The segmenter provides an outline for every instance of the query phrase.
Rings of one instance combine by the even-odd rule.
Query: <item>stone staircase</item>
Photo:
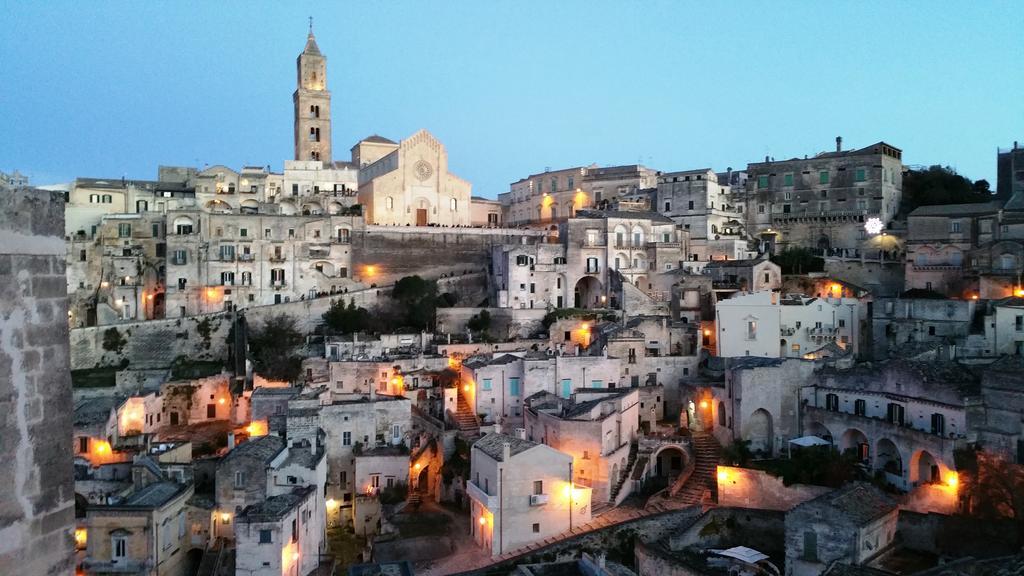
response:
[[[626,466],[620,473],[620,477],[610,491],[610,501],[614,503],[626,480],[631,477],[633,468],[637,461],[638,455],[638,442],[633,442],[630,446],[628,458]]]
[[[221,576],[225,552],[225,539],[221,538],[217,538],[207,546],[196,573],[197,576]]]
[[[457,396],[457,411],[454,415],[455,422],[458,429],[464,436],[474,437],[480,435],[480,422],[478,417],[474,412],[465,397],[460,390]]]
[[[695,460],[693,472],[681,482],[654,496],[648,501],[647,508],[659,511],[682,508],[697,505],[703,505],[705,501],[705,494],[710,493],[711,502],[717,501],[717,492],[716,469],[721,457],[721,446],[713,436],[704,432],[693,432],[692,443]]]

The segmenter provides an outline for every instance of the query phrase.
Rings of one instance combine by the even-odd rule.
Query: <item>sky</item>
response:
[[[885,141],[902,149],[906,165],[948,164],[969,178],[996,181],[996,149],[1024,139],[1024,18],[1016,2],[832,2],[505,1],[219,2],[0,2],[0,171],[21,170],[37,185],[71,181],[76,177],[155,179],[158,165],[269,165],[277,172],[293,154],[292,94],[295,88],[295,58],[303,48],[311,15],[318,44],[328,59],[328,87],[332,93],[334,158],[346,160],[352,144],[373,133],[400,140],[425,127],[447,146],[450,171],[472,182],[474,195],[494,198],[516,180],[545,170],[584,165],[642,164],[663,171],[742,168],[769,155],[781,160],[834,149],[837,135],[848,149]]]

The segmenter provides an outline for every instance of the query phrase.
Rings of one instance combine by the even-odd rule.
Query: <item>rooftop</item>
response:
[[[761,258],[734,260],[712,260],[705,265],[705,268],[736,267],[754,266],[769,260],[767,258],[761,257]]]
[[[228,462],[236,458],[245,457],[258,459],[268,463],[276,457],[285,447],[285,440],[281,437],[270,435],[266,435],[245,442],[237,446],[228,453],[221,462]]]
[[[863,525],[897,510],[898,506],[894,500],[873,485],[861,482],[854,482],[834,491],[825,494],[797,506],[794,510],[812,510],[816,509],[824,516],[839,515],[849,520],[858,526]]]
[[[111,410],[119,406],[126,398],[117,396],[102,396],[104,397],[87,398],[81,399],[75,402],[74,409],[73,426],[85,426],[95,424],[106,423],[110,415]]]
[[[283,518],[306,499],[310,492],[316,490],[315,485],[295,488],[292,492],[270,497],[263,501],[246,507],[237,517],[237,521],[253,523],[260,522],[273,522]]]
[[[152,508],[159,508],[174,498],[191,487],[187,484],[181,484],[171,481],[163,481],[150,484],[139,490],[134,491],[123,500],[114,506],[121,507]]]
[[[473,449],[478,449],[496,461],[503,461],[503,447],[505,443],[510,444],[510,456],[514,456],[539,445],[538,443],[522,439],[502,433],[489,433],[478,440],[473,445]]]
[[[592,210],[580,210],[576,212],[576,218],[581,219],[604,219],[615,218],[641,220],[649,220],[654,223],[658,223],[675,224],[671,219],[659,213],[650,211]]]
[[[998,212],[1001,207],[1001,203],[996,201],[991,202],[924,206],[918,207],[909,214],[909,217],[952,216],[959,217],[980,215]]]

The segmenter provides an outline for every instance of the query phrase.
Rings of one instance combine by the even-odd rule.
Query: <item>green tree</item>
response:
[[[973,181],[958,174],[952,167],[934,165],[922,170],[909,170],[904,173],[902,184],[902,198],[901,211],[905,214],[920,206],[975,203],[994,200],[986,180]]]
[[[737,439],[731,444],[723,449],[722,456],[723,461],[729,465],[733,466],[746,467],[752,458],[753,454],[750,448],[751,441]]]
[[[780,266],[782,274],[786,275],[793,274],[805,274],[811,272],[819,272],[824,271],[824,259],[815,255],[808,248],[798,247],[789,247],[778,254],[772,256],[771,261]]]
[[[250,357],[257,374],[272,380],[294,382],[301,373],[301,357],[298,350],[304,342],[304,335],[299,330],[295,319],[285,313],[270,316],[259,326],[251,330],[248,340]]]
[[[396,301],[399,306],[402,319],[406,326],[418,329],[430,329],[435,320],[438,298],[436,282],[424,279],[419,275],[404,277],[395,283],[392,293],[392,299]]]
[[[323,314],[323,319],[328,328],[334,333],[347,334],[366,330],[370,325],[370,314],[365,308],[355,306],[354,297],[346,306],[343,298],[333,301],[328,311]]]
[[[474,315],[467,323],[467,328],[474,332],[487,332],[491,326],[491,316],[488,310],[485,309]]]

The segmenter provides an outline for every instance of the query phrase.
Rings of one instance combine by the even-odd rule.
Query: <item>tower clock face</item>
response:
[[[430,164],[422,160],[420,160],[415,163],[414,167],[414,171],[416,178],[422,181],[430,178],[433,173],[433,169]]]

